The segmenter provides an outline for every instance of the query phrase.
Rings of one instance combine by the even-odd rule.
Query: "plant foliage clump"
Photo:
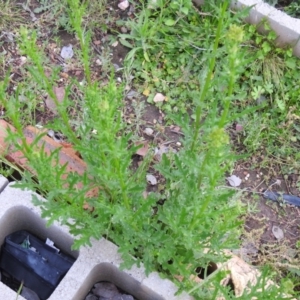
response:
[[[229,291],[218,283],[223,272],[218,272],[212,277],[206,276],[202,284],[198,286],[190,279],[191,274],[195,276],[198,268],[204,269],[206,274],[209,263],[225,260],[222,250],[236,247],[239,243],[240,216],[242,209],[238,201],[232,201],[234,192],[219,187],[234,160],[229,144],[229,137],[225,130],[230,118],[230,109],[234,96],[234,88],[241,62],[239,48],[245,36],[242,27],[227,22],[228,0],[217,7],[217,20],[212,43],[205,42],[205,61],[200,68],[194,69],[194,63],[189,66],[193,73],[198,73],[193,77],[195,86],[190,85],[187,92],[195,107],[192,118],[182,110],[182,114],[170,115],[183,130],[183,149],[177,153],[164,154],[161,161],[155,167],[166,180],[165,194],[150,193],[144,198],[146,172],[151,160],[151,155],[136,169],[131,168],[132,157],[138,147],[133,144],[122,117],[123,87],[116,83],[112,74],[110,82],[104,87],[92,80],[90,64],[90,32],[83,29],[85,7],[79,0],[68,0],[69,22],[76,34],[81,48],[78,53],[84,70],[85,80],[81,84],[75,80],[66,89],[64,100],[60,103],[52,89],[57,79],[55,75],[47,77],[44,70],[44,56],[37,46],[37,34],[24,28],[20,35],[20,49],[30,60],[27,66],[31,78],[56,104],[60,120],[52,125],[52,129],[59,129],[81,155],[86,164],[86,169],[83,174],[67,172],[67,166],[59,165],[59,149],[48,155],[43,151],[40,141],[43,134],[39,135],[32,144],[28,145],[22,131],[22,118],[21,101],[18,91],[9,98],[6,92],[8,79],[0,84],[0,98],[7,111],[7,115],[15,127],[17,132],[9,132],[9,138],[17,150],[21,150],[26,158],[33,173],[25,172],[23,182],[17,186],[40,190],[44,198],[34,196],[33,202],[42,208],[42,215],[51,223],[56,220],[68,226],[75,239],[74,248],[90,243],[91,238],[107,237],[117,244],[124,260],[123,267],[128,267],[143,262],[147,272],[156,270],[173,279],[177,276],[183,279],[179,285],[199,299],[214,299],[219,292],[229,295]],[[178,5],[183,1],[172,1],[169,6],[175,11],[167,19],[159,15],[164,10],[158,10],[157,15],[149,18],[149,9],[143,10],[134,30],[144,34],[149,30],[147,40],[142,36],[138,38],[140,44],[127,58],[133,68],[135,63],[132,59],[135,52],[141,51],[152,75],[156,66],[150,62],[151,52],[154,47],[160,47],[160,37],[152,30],[162,24],[165,36],[175,36],[185,22],[189,22],[190,29],[188,33],[189,41],[182,35],[178,46],[170,42],[161,54],[183,52],[186,44],[193,44],[197,49],[200,45],[196,39],[197,31],[193,34],[193,18],[201,18],[192,10],[190,1],[184,1],[184,5]],[[78,113],[80,121],[74,130],[68,112],[75,98],[79,106]],[[166,61],[167,73],[181,68],[178,61]],[[186,62],[196,53],[187,53],[182,57]],[[165,87],[168,92],[177,86],[168,83]],[[70,92],[75,85],[78,92],[75,96]],[[154,76],[146,82],[155,84]],[[202,29],[207,30],[205,20]],[[137,36],[133,30],[132,39]],[[222,56],[222,64],[217,63]]]

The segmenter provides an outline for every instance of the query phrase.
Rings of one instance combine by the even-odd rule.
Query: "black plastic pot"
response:
[[[0,261],[0,268],[32,290],[38,295],[41,300],[45,300],[49,297],[76,260],[72,257],[61,252],[57,249],[46,244],[30,233],[26,231],[17,231],[7,236],[1,250]]]

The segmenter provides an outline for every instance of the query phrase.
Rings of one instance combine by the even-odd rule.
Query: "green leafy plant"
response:
[[[297,1],[292,1],[288,6],[284,8],[284,11],[288,14],[293,17],[298,18],[300,17],[300,4],[299,0],[295,0]]]
[[[43,21],[47,23],[55,25],[54,26],[52,31],[56,31],[60,28],[64,28],[68,31],[72,31],[71,30],[67,13],[67,9],[66,4],[67,6],[67,1],[63,0],[64,1],[55,1],[43,0],[39,0],[39,6],[35,8],[33,12],[37,14],[42,14]]]
[[[43,133],[28,145],[22,131],[23,110],[19,92],[7,97],[8,76],[0,85],[0,99],[6,110],[7,116],[16,128],[16,132],[10,131],[8,139],[27,159],[32,173],[24,172],[23,182],[14,186],[39,190],[44,198],[35,196],[32,201],[41,207],[43,216],[51,223],[56,220],[68,226],[75,239],[74,248],[89,243],[91,238],[107,237],[117,244],[124,260],[123,267],[128,267],[143,262],[147,272],[157,270],[172,279],[179,276],[183,281],[177,285],[193,294],[197,299],[214,299],[219,293],[234,297],[228,289],[218,284],[226,272],[219,271],[208,277],[207,270],[210,263],[224,261],[225,257],[222,250],[236,248],[239,243],[238,237],[242,222],[239,217],[244,211],[237,201],[229,201],[234,192],[218,188],[235,159],[230,147],[226,127],[232,117],[230,107],[235,98],[235,86],[241,67],[241,59],[239,49],[244,37],[243,27],[229,23],[228,1],[217,1],[214,31],[213,38],[203,39],[205,54],[200,68],[191,66],[195,86],[190,86],[188,92],[194,111],[192,116],[183,113],[168,116],[180,125],[184,134],[182,141],[183,149],[177,153],[164,154],[160,163],[154,166],[166,180],[165,194],[149,193],[145,199],[144,194],[146,187],[146,172],[151,161],[151,155],[135,170],[132,165],[132,156],[137,150],[122,118],[123,94],[124,87],[117,84],[112,73],[109,83],[103,87],[91,77],[90,56],[91,31],[85,30],[83,24],[86,8],[79,0],[68,0],[67,12],[70,24],[80,43],[79,55],[84,71],[84,79],[81,85],[75,78],[67,88],[64,99],[61,104],[53,90],[57,79],[55,75],[47,77],[45,73],[43,53],[37,48],[37,32],[23,28],[20,33],[20,49],[29,59],[27,66],[31,80],[56,103],[59,120],[50,126],[61,132],[81,155],[87,167],[83,174],[66,172],[66,167],[59,164],[58,149],[47,155],[40,143]],[[164,43],[161,35],[165,34],[170,40],[161,55],[171,54],[175,59],[175,53],[179,48],[172,38],[177,33],[172,30],[187,29],[198,16],[192,9],[191,1],[175,1],[166,3],[158,2],[157,12],[152,12],[153,8],[144,8],[137,23],[132,23],[132,35],[121,36],[133,49],[127,59],[129,66],[139,72],[134,57],[140,54],[148,65],[150,80],[154,84],[153,73],[156,67],[151,64],[152,56]],[[74,130],[68,111],[74,100],[78,103],[78,124]],[[205,274],[203,282],[198,285],[190,279],[191,275],[197,276],[198,268],[203,268]],[[188,30],[189,41],[182,37],[180,48],[184,53],[184,46],[192,43],[193,28]],[[191,52],[182,57],[186,62],[194,57]],[[161,25],[162,29],[158,35],[154,25]],[[173,85],[166,84],[166,91],[172,90]],[[163,15],[168,3],[171,11]],[[206,31],[209,23],[203,22],[203,27]],[[73,85],[77,90],[76,95],[71,92]],[[87,196],[93,190],[93,196]],[[130,44],[133,39],[137,44]],[[170,60],[168,67],[173,65]]]
[[[246,38],[244,59],[247,63],[247,66],[240,76],[236,92],[240,95],[237,101],[238,106],[238,110],[251,106],[259,106],[258,110],[245,116],[239,121],[245,124],[245,135],[244,144],[248,152],[257,151],[262,147],[267,154],[283,158],[292,155],[298,155],[294,151],[293,145],[290,140],[285,138],[294,130],[292,128],[296,121],[296,115],[289,112],[292,109],[294,113],[298,109],[297,93],[299,92],[298,77],[298,71],[300,66],[298,58],[293,57],[291,48],[282,49],[276,47],[276,35],[270,28],[266,21],[261,25],[268,34],[262,35],[257,32],[256,26],[250,25],[245,26]]]
[[[61,30],[67,30],[68,32],[72,32],[73,28],[70,22],[68,12],[68,5],[69,5],[67,0],[58,1],[56,0],[52,1],[48,0],[38,0],[39,6],[34,9],[34,13],[42,14],[41,19],[44,22],[49,24],[52,28],[52,32],[57,33]],[[85,13],[82,17],[83,17],[84,26],[88,27],[92,32],[96,27],[100,27],[106,31],[108,23],[111,18],[107,15],[106,10],[106,0],[92,0],[84,3]]]
[[[211,34],[207,34],[209,23],[206,18],[202,20],[200,15],[192,8],[192,1],[158,1],[155,6],[151,5],[141,11],[137,20],[128,21],[127,25],[131,30],[130,34],[120,34],[121,42],[132,49],[128,55],[127,60],[130,66],[135,72],[136,83],[143,82],[144,88],[144,92],[148,97],[148,102],[153,103],[153,99],[157,91],[166,95],[167,101],[163,103],[157,103],[158,106],[163,106],[164,111],[185,112],[191,105],[194,95],[200,89],[197,75],[202,71],[204,61],[198,55],[209,48],[209,44],[214,40],[206,38]]]

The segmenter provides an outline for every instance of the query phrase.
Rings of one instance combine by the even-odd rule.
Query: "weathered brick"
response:
[[[63,165],[67,164],[66,169],[67,174],[71,172],[75,172],[81,175],[85,172],[86,168],[86,164],[77,154],[70,144],[66,143],[60,143],[55,141],[45,134],[38,142],[36,146],[34,146],[38,148],[35,150],[39,150],[43,147],[45,153],[49,154],[53,151],[59,149],[59,163]],[[16,131],[16,129],[4,120],[0,120],[0,155],[5,157],[8,161],[20,168],[34,173],[34,171],[30,168],[27,160],[24,156],[23,152],[16,149],[6,141],[7,134],[7,130],[9,127],[12,131]],[[27,126],[23,132],[26,139],[26,142],[28,145],[32,145],[37,136],[45,131],[36,128],[32,126]],[[99,190],[98,186],[90,189],[86,194],[87,198],[93,197],[97,195]],[[94,210],[86,203],[84,206],[84,209]],[[82,183],[78,183],[76,187],[80,190],[82,187]]]

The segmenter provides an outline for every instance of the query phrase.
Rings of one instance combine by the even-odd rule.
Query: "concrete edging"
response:
[[[185,293],[175,296],[177,288],[170,280],[160,278],[157,272],[151,273],[147,278],[143,267],[138,268],[134,266],[129,270],[120,271],[119,268],[122,261],[116,245],[103,238],[99,240],[92,240],[92,247],[83,247],[78,251],[71,251],[70,249],[74,238],[70,235],[66,226],[62,226],[57,223],[47,229],[45,225],[46,221],[41,218],[41,209],[32,204],[32,198],[33,192],[27,190],[23,190],[13,187],[13,183],[8,183],[7,179],[0,175],[0,204],[1,208],[0,213],[0,245],[2,245],[6,236],[11,233],[18,230],[27,230],[41,238],[48,237],[55,242],[56,246],[77,259],[71,268],[50,297],[49,300],[84,300],[84,298],[92,287],[97,281],[106,280],[114,283],[126,292],[131,294],[140,300],[191,300],[194,298]],[[6,286],[0,283],[0,291],[1,299],[16,299],[16,293]],[[24,300],[20,295],[18,300]]]
[[[294,55],[300,57],[300,19],[294,18],[264,2],[263,0],[232,0],[231,3],[231,7],[236,10],[240,10],[246,7],[253,7],[250,9],[249,16],[244,20],[247,22],[252,24],[259,25],[264,19],[268,19],[270,26],[276,33],[278,37],[277,40],[278,46],[283,47],[290,44],[293,48]],[[193,0],[194,4],[199,6],[203,4],[205,0]],[[263,31],[261,28],[259,31]]]

